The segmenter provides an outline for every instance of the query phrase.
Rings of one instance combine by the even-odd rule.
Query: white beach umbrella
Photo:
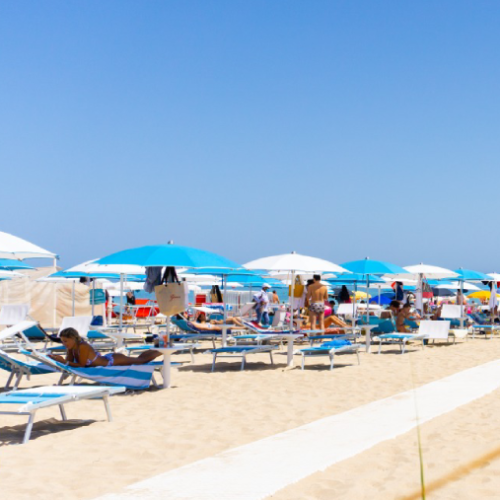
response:
[[[101,265],[94,262],[99,259],[94,259],[82,263],[65,270],[65,272],[85,273],[90,274],[96,274],[100,273],[105,274],[124,274],[128,275],[145,274],[145,268],[141,266],[131,265]]]
[[[292,251],[291,253],[266,257],[251,261],[244,264],[245,268],[249,269],[273,271],[284,272],[282,271],[290,272],[291,286],[290,309],[290,330],[293,330],[294,291],[295,279],[296,274],[318,273],[350,274],[350,272],[338,265],[326,260],[314,257],[302,255]]]
[[[422,283],[423,279],[436,279],[455,278],[460,276],[458,274],[451,270],[437,266],[420,263],[420,264],[410,266],[406,266],[403,268],[411,274],[400,275],[396,275],[395,279],[404,278],[412,278],[418,280],[416,291],[416,306],[422,313],[423,309],[423,298]]]
[[[338,274],[350,273],[349,271],[336,264],[326,260],[314,257],[302,255],[292,251],[291,253],[266,257],[251,261],[243,265],[248,269],[261,269],[271,271],[285,271],[297,273],[319,273],[326,272]]]
[[[451,282],[453,283],[445,284],[441,284],[434,287],[433,288],[441,289],[456,290],[461,290],[462,288],[468,291],[476,291],[481,289],[472,283],[468,282],[463,282],[463,288],[461,283],[459,282]]]
[[[488,276],[492,277],[495,281],[500,282],[500,274],[496,273],[488,273]]]
[[[15,272],[14,271],[2,270],[0,268],[0,279],[11,279],[19,277],[25,277],[25,275],[21,273]]]
[[[57,259],[57,255],[27,241],[5,232],[0,232],[0,258],[15,259],[38,258],[48,258]]]

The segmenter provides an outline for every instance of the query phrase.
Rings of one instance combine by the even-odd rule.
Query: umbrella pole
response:
[[[72,316],[75,316],[75,282],[73,279],[72,284]]]
[[[293,324],[294,304],[294,294],[295,276],[295,272],[296,271],[292,270],[291,290],[290,303],[290,320],[289,322],[290,332],[293,332]]]
[[[120,275],[120,316],[119,321],[120,331],[123,327],[123,296],[124,282],[123,280],[124,276],[121,272]]]
[[[463,329],[464,327],[464,304],[463,285],[463,280],[460,281],[461,301],[461,311],[460,324],[460,328]]]
[[[92,305],[91,303],[92,309],[91,311],[92,317],[94,317],[95,307],[95,278],[94,278],[92,283]]]

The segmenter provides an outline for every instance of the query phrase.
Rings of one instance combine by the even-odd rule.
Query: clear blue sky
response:
[[[109,1],[4,1],[0,3],[0,163],[1,169],[0,228],[59,253],[64,267],[126,248],[169,241],[207,249],[240,262],[293,250],[339,263],[368,256],[404,265],[419,263],[500,271],[497,190],[500,178],[500,1],[297,1],[289,0]]]

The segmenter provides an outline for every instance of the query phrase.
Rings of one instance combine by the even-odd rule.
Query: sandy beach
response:
[[[85,401],[68,406],[68,418],[83,419],[61,424],[57,410],[50,409],[39,412],[31,441],[25,446],[11,445],[20,441],[24,427],[22,417],[3,417],[0,433],[2,444],[2,491],[6,498],[48,498],[88,499],[115,492],[130,484],[240,445],[246,444],[410,389],[496,359],[500,356],[499,340],[476,340],[454,345],[438,345],[412,349],[409,354],[399,356],[393,348],[386,347],[381,355],[361,353],[361,366],[351,354],[341,357],[334,371],[330,372],[323,361],[309,361],[306,370],[286,369],[286,356],[276,355],[274,368],[269,365],[267,356],[251,358],[246,371],[240,372],[238,363],[219,363],[215,373],[210,373],[210,355],[198,353],[195,365],[187,364],[173,372],[173,388],[166,390],[152,390],[112,397],[113,423],[107,423],[101,402]],[[409,432],[287,487],[274,495],[276,499],[379,498],[402,498],[420,490],[417,432]],[[423,425],[421,429],[426,482],[429,483],[494,449],[500,424],[495,416],[500,408],[498,391]],[[429,498],[496,498],[500,487],[498,476],[499,462],[493,461],[432,493]],[[36,376],[22,387],[56,383],[56,375]],[[188,362],[188,356],[182,355],[175,358]],[[2,372],[0,382],[5,383],[6,375]]]

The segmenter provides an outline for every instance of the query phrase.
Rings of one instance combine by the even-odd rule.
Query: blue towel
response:
[[[352,345],[350,341],[345,339],[337,339],[327,342],[324,343],[320,346],[323,347],[335,348],[342,347]]]

